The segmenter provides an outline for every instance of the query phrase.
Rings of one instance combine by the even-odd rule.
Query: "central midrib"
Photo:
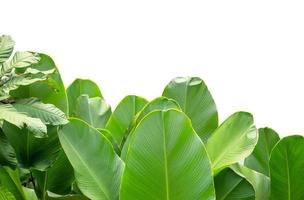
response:
[[[165,176],[166,192],[166,199],[168,200],[170,199],[169,192],[168,174],[168,165],[167,161],[166,146],[166,138],[165,133],[164,118],[164,113],[162,113],[162,118],[163,118],[162,122],[163,136],[163,148],[164,156],[163,154],[164,158],[165,172]]]

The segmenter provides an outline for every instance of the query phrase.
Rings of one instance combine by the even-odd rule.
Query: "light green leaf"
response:
[[[216,197],[217,200],[254,200],[255,198],[255,192],[253,188],[248,181],[244,178],[238,175],[232,170],[230,168],[226,168],[216,175],[214,182],[215,183]]]
[[[41,120],[37,118],[33,118],[26,115],[17,111],[11,104],[0,104],[0,120],[3,120],[8,122],[16,126],[20,129],[24,128],[25,127],[30,131],[37,137],[45,137],[47,132],[47,129],[45,125]]]
[[[14,108],[19,112],[24,113],[31,117],[38,118],[42,120],[44,124],[53,125],[62,125],[68,123],[68,121],[64,113],[52,104],[46,104],[42,103],[39,99],[35,98],[27,98],[29,99],[24,99],[18,100],[13,104]]]
[[[293,136],[289,136],[284,138],[277,143],[273,149],[271,154],[269,166],[270,168],[271,190],[271,200],[303,200],[304,198],[304,149],[304,136],[295,135]]]
[[[147,101],[147,100],[141,97],[133,95],[129,95],[122,99],[121,101],[113,112],[109,120],[106,125],[106,129],[108,129],[112,135],[118,145],[121,145],[121,143],[123,139],[127,133],[132,121],[139,111],[146,105]]]
[[[240,176],[244,178],[253,186],[255,193],[255,199],[258,200],[267,200],[269,199],[270,191],[270,178],[265,175],[250,169],[246,167],[239,164],[235,164],[229,167]]]
[[[250,156],[245,159],[245,161],[244,165],[256,171],[266,175],[267,176],[269,176],[269,165],[270,155],[272,150],[275,145],[280,139],[278,134],[273,130],[269,128],[263,128],[259,129],[259,137],[258,142],[254,149],[254,150]]]
[[[224,168],[232,164],[240,161],[250,155],[254,148],[258,140],[257,130],[255,128],[252,115],[250,113],[242,112],[237,112],[232,115],[227,119],[217,128],[209,139],[206,146],[208,153],[212,163],[212,167],[215,174],[216,174]]]
[[[12,193],[8,190],[0,185],[0,200],[16,200],[16,199]]]
[[[48,137],[42,138],[38,138],[34,136],[31,132],[25,129],[19,129],[15,126],[8,123],[4,123],[3,130],[9,142],[15,150],[17,159],[19,164],[22,168],[42,170],[43,171],[50,167],[57,158],[59,152],[61,148],[60,145],[57,134],[57,127],[48,127]]]
[[[3,63],[0,69],[0,76],[2,76],[7,73],[11,72],[12,69],[17,68],[25,68],[30,66],[39,62],[40,58],[38,54],[30,52],[24,51],[26,52],[16,52],[11,60],[7,62]]]
[[[165,111],[156,111],[149,114],[142,120],[133,133],[133,139],[129,146],[126,163],[121,185],[120,200],[128,200],[173,199],[177,200],[194,199],[210,200],[215,198],[213,183],[211,166],[203,143],[193,129],[189,118],[181,112],[176,110],[169,110]]]
[[[75,176],[77,184],[83,194],[92,199],[117,200],[119,191],[120,181],[121,175],[124,165],[120,158],[116,155],[110,142],[100,133],[95,129],[79,119],[71,119],[69,124],[65,125],[59,132],[59,136],[61,144],[75,171]],[[98,156],[99,154],[101,159],[95,159],[94,156]]]
[[[197,133],[203,140],[203,141],[207,141],[212,132],[217,128],[218,124],[218,115],[216,106],[214,101],[206,85],[203,80],[197,77],[179,77],[172,80],[166,87],[163,92],[163,96],[174,99],[178,102],[182,109],[187,115],[191,119],[193,126]]]
[[[74,117],[80,118],[91,125],[96,128],[104,128],[106,123],[108,120],[111,114],[111,108],[101,97],[97,97],[89,98],[89,96],[85,94],[78,97],[77,102],[74,113],[75,115]]]
[[[3,132],[1,128],[0,129],[0,166],[8,166],[12,168],[14,168],[18,165],[17,164],[16,154],[13,148],[9,143],[7,138]]]
[[[12,53],[14,48],[15,43],[11,37],[7,35],[4,35],[0,36],[0,65],[6,61],[8,60]]]
[[[69,109],[70,115],[71,117],[75,116],[75,113],[77,102],[78,97],[84,94],[86,94],[91,98],[95,97],[99,97],[103,98],[100,90],[96,83],[92,82],[94,81],[83,79],[76,79],[67,89],[67,93],[69,105]]]

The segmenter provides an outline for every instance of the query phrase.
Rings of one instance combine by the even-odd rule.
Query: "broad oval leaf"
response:
[[[218,174],[217,174],[214,180],[215,185],[216,197],[217,200],[255,200],[255,192],[251,184],[244,178],[235,173],[232,169],[228,168],[227,168],[223,170]]]
[[[86,94],[78,97],[77,102],[74,113],[76,115],[73,117],[76,117],[88,123],[92,126],[96,128],[104,128],[111,114],[111,107],[105,101],[105,100],[100,97],[95,97],[91,98]]]
[[[116,154],[110,142],[98,131],[84,122],[78,119],[71,119],[69,124],[63,126],[63,127],[59,132],[59,136],[62,147],[64,150],[74,169],[76,181],[78,186],[83,193],[83,194],[92,199],[118,200],[118,198],[121,175],[124,165],[120,158]]]
[[[272,150],[275,145],[280,139],[278,134],[273,130],[269,128],[260,128],[259,131],[259,137],[258,142],[254,149],[254,150],[250,156],[245,159],[244,165],[256,171],[266,175],[269,176],[269,165],[270,155]]]
[[[75,112],[77,103],[78,96],[79,97],[84,94],[85,94],[89,96],[89,98],[98,97],[104,98],[102,96],[102,94],[97,84],[90,80],[84,79],[77,79],[73,81],[73,82],[67,89],[67,94],[69,105],[69,115],[71,116],[75,116]]]
[[[270,191],[270,178],[265,175],[248,168],[237,163],[238,164],[233,164],[233,165],[229,167],[236,173],[240,176],[244,178],[251,184],[254,189],[255,193],[255,199],[258,200],[267,200],[269,199]]]
[[[182,109],[187,115],[191,119],[193,126],[197,133],[203,140],[203,141],[207,141],[212,132],[217,128],[218,124],[218,115],[216,106],[214,101],[206,85],[203,80],[197,77],[177,77],[170,82],[166,87],[163,92],[163,96],[174,99],[178,102]]]
[[[9,142],[15,150],[17,159],[20,166],[27,169],[31,168],[43,171],[50,167],[57,158],[59,152],[61,148],[60,145],[57,134],[57,127],[48,127],[48,137],[42,138],[38,138],[34,136],[31,132],[26,129],[20,129],[8,123],[4,123],[3,130]]]
[[[147,101],[147,100],[141,97],[133,95],[129,95],[122,99],[118,105],[113,112],[108,121],[105,128],[109,130],[118,145],[120,145],[124,137],[128,130],[129,126],[130,126],[132,121],[139,111],[146,105]]]
[[[206,146],[208,153],[212,163],[212,167],[215,174],[216,174],[224,168],[230,165],[238,162],[250,155],[254,148],[258,140],[257,130],[253,123],[253,118],[250,113],[242,112],[237,112],[232,115],[227,119],[217,128],[209,139]]]
[[[275,200],[303,200],[304,198],[304,149],[304,136],[295,135],[293,136],[289,136],[284,138],[276,144],[272,151],[269,165],[270,169],[271,189],[271,195],[270,199]]]
[[[148,200],[153,199],[173,199],[177,200],[194,199],[210,200],[215,198],[211,166],[203,143],[193,129],[189,118],[181,112],[176,110],[170,110],[166,111],[156,111],[149,114],[142,120],[133,133],[133,139],[129,147],[121,185],[120,200],[130,200],[143,199]]]

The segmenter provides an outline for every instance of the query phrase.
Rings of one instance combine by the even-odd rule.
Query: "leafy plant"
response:
[[[72,199],[79,200],[92,199],[97,200],[180,200],[218,200],[258,200],[279,199],[304,200],[304,137],[299,135],[291,136],[280,139],[278,134],[270,128],[256,128],[253,117],[250,113],[241,111],[234,113],[225,120],[219,123],[215,101],[203,80],[197,77],[179,77],[171,80],[165,88],[161,96],[149,101],[142,97],[134,95],[129,95],[122,99],[113,112],[96,84],[92,80],[76,79],[66,90],[53,60],[48,55],[30,52],[13,52],[14,42],[9,36],[0,36],[0,200]]]

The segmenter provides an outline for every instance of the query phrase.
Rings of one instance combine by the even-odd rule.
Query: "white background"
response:
[[[128,94],[137,94],[150,99],[160,96],[165,85],[175,76],[199,76],[205,80],[216,101],[221,121],[234,112],[241,110],[252,112],[258,127],[269,126],[279,132],[281,136],[304,133],[304,4],[296,1],[247,1],[243,0],[235,1],[140,1],[74,1],[59,0],[39,1],[29,0],[25,1],[1,0],[0,9],[0,34],[9,34],[17,41],[16,49],[43,52],[52,56],[60,70],[66,86],[76,78],[89,78],[98,83],[107,101],[115,107],[119,100]]]

